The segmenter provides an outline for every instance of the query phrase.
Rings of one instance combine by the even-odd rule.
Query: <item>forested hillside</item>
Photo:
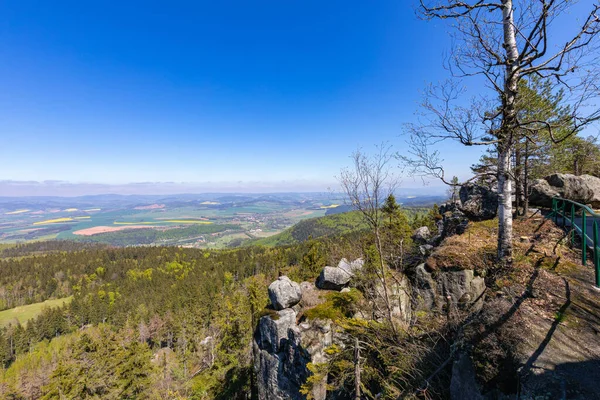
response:
[[[342,213],[327,215],[324,217],[307,219],[298,223],[281,233],[270,237],[254,241],[249,241],[248,244],[253,245],[275,246],[295,244],[304,242],[312,238],[329,237],[367,231],[368,226],[360,212],[356,211],[350,211]],[[401,208],[407,217],[412,219],[412,225],[418,227],[421,222],[420,220],[430,211],[430,208],[422,207],[412,207],[410,208]]]

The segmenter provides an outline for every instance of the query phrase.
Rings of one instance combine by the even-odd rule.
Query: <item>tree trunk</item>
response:
[[[525,144],[524,167],[523,187],[524,197],[524,216],[526,217],[529,212],[529,142],[527,138]]]
[[[498,185],[499,203],[498,214],[499,220],[498,243],[498,258],[499,262],[509,265],[512,261],[512,187],[509,174],[510,170],[510,151],[504,149],[498,151]]]
[[[361,378],[360,373],[361,375],[360,364],[360,345],[358,337],[355,338],[354,360],[355,388],[355,400],[360,400],[361,396]]]
[[[520,214],[520,208],[522,205],[522,174],[521,155],[520,146],[521,144],[520,141],[516,143],[515,150],[515,166],[514,171],[515,193],[515,215],[518,217]]]
[[[499,217],[498,232],[498,261],[503,264],[508,265],[512,264],[513,247],[512,242],[512,188],[510,176],[510,158],[512,150],[514,129],[517,125],[516,105],[516,98],[518,91],[518,74],[517,67],[518,51],[514,27],[514,12],[512,0],[502,0],[503,8],[503,25],[504,43],[507,59],[505,75],[504,79],[505,83],[503,101],[503,108],[502,123],[498,136],[499,140],[498,149],[498,183],[499,205],[498,213]]]

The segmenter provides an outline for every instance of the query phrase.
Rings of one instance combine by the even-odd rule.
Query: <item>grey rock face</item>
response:
[[[544,207],[552,207],[552,198],[560,195],[556,188],[552,187],[545,179],[539,179],[534,181],[530,188],[531,191],[529,197],[529,204]]]
[[[448,271],[440,272],[434,277],[431,273],[426,270],[425,264],[420,264],[415,268],[414,287],[417,309],[421,309],[428,310],[436,308],[440,309],[444,305],[450,300],[451,305],[463,307],[472,307],[479,310],[483,305],[484,299],[484,293],[486,288],[484,279],[478,276],[474,276],[473,270]]]
[[[293,306],[301,300],[302,296],[302,291],[299,284],[290,280],[287,276],[280,276],[278,280],[271,283],[268,288],[269,297],[273,306],[277,310],[282,310]]]
[[[257,373],[257,383],[259,399],[274,400],[298,400],[306,398],[300,392],[300,388],[306,381],[310,373],[307,367],[308,362],[321,363],[327,361],[325,349],[333,344],[335,334],[330,321],[317,320],[304,322],[299,325],[295,322],[296,314],[290,308],[278,312],[280,319],[273,320],[269,315],[261,318],[252,348],[256,354],[254,367]],[[326,396],[326,382],[325,380],[313,388],[312,397],[317,400],[324,400]]]
[[[457,210],[452,212],[448,212],[443,215],[443,228],[441,236],[442,239],[455,235],[459,235],[464,233],[469,223],[469,219],[460,211]]]
[[[460,210],[471,220],[479,221],[492,219],[496,217],[498,205],[498,194],[490,189],[480,185],[470,183],[461,186],[459,193],[461,203]]]
[[[340,290],[350,282],[352,275],[340,268],[327,266],[323,268],[323,269],[317,281],[317,286],[322,289],[331,290]]]
[[[340,290],[347,285],[355,274],[363,268],[364,262],[361,258],[357,259],[352,262],[348,262],[348,260],[344,258],[339,262],[338,267],[332,267],[328,266],[324,267],[317,281],[317,287],[321,289],[332,290]]]
[[[588,186],[592,193],[592,197],[589,199],[588,203],[592,205],[592,207],[596,208],[600,208],[600,178],[594,176],[588,175],[581,175],[579,178]]]
[[[426,271],[425,265],[424,263],[417,266],[415,270],[415,283],[414,287],[415,297],[417,304],[417,309],[423,309],[428,310],[433,308],[436,302],[436,297],[437,285],[430,273]]]
[[[427,243],[431,236],[431,232],[427,226],[423,226],[421,227],[416,229],[413,233],[412,238],[415,242],[423,244]]]
[[[442,294],[446,298],[450,298],[453,305],[467,305],[475,302],[474,307],[477,308],[481,307],[483,303],[483,298],[482,294],[485,289],[485,283],[482,277],[474,277],[474,270],[463,270],[459,271],[449,271],[439,274],[438,283],[438,287]]]
[[[433,246],[429,244],[427,244],[419,246],[419,252],[424,256],[425,256],[429,255],[432,251],[434,247]]]
[[[296,325],[296,312],[291,309],[285,309],[277,312],[276,320],[269,316],[265,316],[260,319],[258,327],[260,340],[259,345],[261,349],[265,349],[276,354],[282,348],[284,340],[288,338],[288,330]]]
[[[557,196],[585,204],[590,204],[596,208],[600,207],[600,178],[588,175],[577,176],[569,174],[553,174],[542,179],[536,180],[531,187],[531,193],[529,199],[531,205],[546,207],[551,207],[553,197]]]
[[[450,388],[451,400],[483,400],[484,398],[481,393],[476,382],[474,366],[469,356],[465,353],[461,353],[454,362],[452,368],[452,374]]]
[[[359,258],[351,262],[350,262],[345,258],[343,258],[338,264],[338,268],[342,269],[344,271],[352,276],[353,276],[359,271],[363,268],[364,262],[363,258]]]

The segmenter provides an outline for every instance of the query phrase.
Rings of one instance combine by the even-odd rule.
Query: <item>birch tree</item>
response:
[[[581,21],[569,20],[568,13],[575,2],[569,0],[419,0],[419,13],[424,19],[449,21],[455,45],[446,64],[452,76],[446,83],[429,87],[426,91],[418,122],[406,126],[411,136],[408,155],[402,157],[415,174],[424,174],[436,177],[447,183],[440,154],[431,147],[443,140],[454,140],[466,146],[494,146],[497,156],[497,181],[499,200],[498,261],[507,264],[512,263],[512,190],[510,160],[517,132],[531,133],[545,131],[554,143],[558,143],[600,119],[600,108],[594,103],[600,98],[598,65],[599,57],[600,20],[599,16],[600,0],[590,1],[587,14]],[[552,82],[553,90],[564,90],[569,110],[568,116],[570,129],[559,133],[556,127],[565,127],[565,121],[549,119],[520,119],[517,110],[520,82],[535,77]],[[476,97],[467,100],[462,80],[469,79],[486,89]],[[570,37],[560,44],[552,41],[561,32],[570,31]]]
[[[393,158],[390,145],[381,144],[373,155],[367,155],[360,151],[354,152],[351,157],[353,164],[353,168],[346,168],[342,170],[338,179],[342,188],[349,202],[356,211],[360,212],[373,233],[377,257],[377,266],[374,271],[382,286],[383,296],[388,321],[396,334],[396,329],[393,323],[392,312],[392,305],[389,292],[388,275],[387,267],[385,263],[384,246],[382,229],[383,225],[383,212],[382,207],[385,201],[397,186],[397,180],[390,168],[390,162]]]

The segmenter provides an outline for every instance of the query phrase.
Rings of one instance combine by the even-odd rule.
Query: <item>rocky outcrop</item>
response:
[[[592,197],[589,201],[589,204],[596,208],[600,208],[600,178],[594,176],[588,175],[581,175],[579,178],[587,185],[592,192]]]
[[[317,287],[321,289],[332,290],[340,290],[349,284],[351,279],[355,276],[356,273],[362,269],[364,262],[360,258],[350,263],[345,259],[341,260],[337,267],[325,266],[317,280]]]
[[[299,284],[290,280],[287,276],[282,276],[268,286],[268,294],[274,309],[277,310],[282,310],[293,306],[301,300],[302,296],[302,291]]]
[[[347,285],[352,277],[353,276],[348,273],[340,268],[327,266],[323,268],[323,269],[317,281],[317,285],[320,289],[331,290],[340,290]]]
[[[306,398],[300,393],[300,389],[310,374],[307,366],[309,362],[321,363],[326,361],[325,349],[333,344],[335,336],[331,321],[315,319],[311,321],[307,320],[297,323],[298,313],[293,309],[287,308],[261,318],[258,324],[253,345],[255,369],[257,373],[257,381],[258,395],[261,400],[298,400]],[[324,400],[326,396],[326,380],[314,386],[310,395],[316,400]],[[303,282],[304,296],[308,295],[316,290],[313,285],[307,282]]]
[[[600,208],[600,178],[588,175],[577,176],[569,174],[555,174],[547,176],[543,179],[536,180],[531,187],[531,192],[529,198],[529,203],[536,206],[547,207],[552,207],[552,198],[557,196],[585,204],[589,204],[596,208]]]
[[[460,209],[470,220],[479,221],[492,219],[496,217],[498,205],[498,194],[494,191],[484,186],[471,183],[462,185],[459,192],[460,202]]]
[[[545,179],[538,179],[531,185],[529,197],[529,204],[531,205],[545,207],[552,207],[552,197],[560,197],[560,193],[558,192],[557,188],[552,187]]]
[[[429,228],[427,226],[423,226],[418,228],[413,232],[412,238],[416,243],[421,244],[426,244],[431,237],[431,233]]]
[[[452,372],[450,390],[451,400],[483,400],[484,398],[481,393],[477,384],[475,376],[475,372],[472,360],[467,353],[461,352],[457,357],[452,366]]]
[[[364,264],[363,258],[359,258],[351,262],[349,262],[346,258],[342,258],[342,260],[338,263],[338,267],[352,276],[353,276],[363,268]]]
[[[439,222],[438,227],[439,235],[435,238],[431,240],[432,244],[439,245],[442,239],[455,235],[464,233],[468,225],[469,220],[466,216],[460,209],[460,202],[449,202],[443,204],[438,208],[443,219]]]
[[[301,385],[305,382],[309,372],[306,367],[310,359],[310,355],[299,346],[299,339],[300,333],[296,324],[296,313],[289,308],[278,312],[276,316],[265,316],[260,319],[254,341],[255,367],[257,374],[257,385],[259,398],[266,400],[281,400],[288,399],[299,400],[304,397],[299,393]]]
[[[436,309],[440,310],[449,304],[454,307],[478,309],[482,307],[484,300],[484,293],[486,288],[484,278],[474,275],[474,271],[469,269],[463,270],[436,271],[435,275],[427,270],[426,264],[420,264],[415,268],[414,281],[414,289],[416,301],[415,305],[417,309],[426,310]]]
[[[423,256],[427,256],[431,253],[434,248],[432,245],[428,244],[424,244],[424,245],[419,246],[419,251]]]

